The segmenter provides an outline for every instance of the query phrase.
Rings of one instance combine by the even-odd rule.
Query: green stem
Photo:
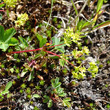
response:
[[[72,4],[76,14],[77,17],[78,13],[78,12],[73,1],[74,0],[71,0]]]
[[[75,21],[74,19],[76,27],[77,25],[77,24],[79,20],[79,16],[77,15],[79,15],[75,5],[73,1],[74,0],[71,0],[72,4],[76,14]],[[76,29],[75,28],[75,30],[76,30]]]

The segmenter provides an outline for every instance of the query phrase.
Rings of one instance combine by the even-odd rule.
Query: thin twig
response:
[[[75,19],[79,18],[80,15],[86,6],[88,1],[89,0],[86,0],[82,8],[78,14],[75,18]]]
[[[5,12],[5,10],[0,10],[0,12]]]
[[[46,27],[47,28],[51,19],[52,13],[53,4],[53,0],[51,0],[51,10],[49,18],[48,23]]]

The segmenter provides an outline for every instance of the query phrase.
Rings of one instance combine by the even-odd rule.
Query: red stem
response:
[[[52,46],[47,47],[47,48],[51,48],[57,46],[63,45],[65,43],[61,44],[60,44]]]
[[[26,52],[38,51],[42,49],[43,49],[43,47],[41,48],[29,50],[20,51],[10,52],[10,54],[13,54]],[[58,44],[60,45],[56,45],[48,47],[46,48],[51,48],[57,46],[64,45],[62,44]]]
[[[0,12],[5,12],[5,10],[0,10]]]
[[[67,62],[74,67],[76,67],[74,65],[64,58],[63,58],[59,55],[55,53],[45,50],[45,52],[52,54],[59,57],[60,58],[61,58]]]
[[[45,50],[42,48],[44,47],[36,49],[29,50],[19,51],[11,52],[8,54],[16,54],[26,52],[38,51],[43,49],[43,51],[47,52],[48,53],[52,54],[59,57],[60,58],[61,58],[67,62],[74,67],[76,67],[74,65],[64,58],[63,58],[59,55],[50,51]],[[62,45],[64,44],[58,44],[60,45],[56,45],[48,47],[49,48]]]
[[[37,21],[34,14],[35,23],[34,24],[34,29],[36,26]]]
[[[10,54],[13,54],[26,52],[38,51],[44,48],[39,48],[37,49],[28,50],[20,51],[10,52]]]

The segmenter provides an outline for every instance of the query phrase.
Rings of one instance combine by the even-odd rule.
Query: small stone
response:
[[[103,71],[104,74],[108,74],[108,70],[106,69],[104,70]]]
[[[110,68],[108,68],[108,71],[110,71]]]
[[[24,7],[22,5],[18,5],[17,9],[18,11],[22,9]]]
[[[34,110],[32,109],[34,109],[34,107],[30,105],[30,109]]]
[[[87,81],[82,81],[81,86],[84,87],[90,87],[90,83]]]
[[[97,46],[100,47],[101,46],[98,42]]]
[[[9,14],[9,20],[14,21],[16,19],[16,15],[14,11],[11,11]]]

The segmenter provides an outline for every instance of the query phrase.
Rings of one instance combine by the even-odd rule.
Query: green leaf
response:
[[[72,100],[68,97],[69,98],[62,99],[65,101],[70,101]]]
[[[60,63],[59,61],[60,66],[64,67],[62,66],[64,66],[66,61],[63,59],[59,59]]]
[[[23,37],[20,36],[18,37],[21,42],[24,46],[24,47],[28,47],[28,43],[27,42]]]
[[[21,73],[21,77],[25,77],[24,76],[27,72],[26,71]]]
[[[62,93],[63,92],[63,88],[59,87],[57,89],[56,87],[56,91],[59,93]]]
[[[6,4],[0,4],[0,8],[4,6]]]
[[[62,93],[57,94],[62,97],[66,96],[66,93],[62,92]]]
[[[45,100],[44,98],[43,102],[46,103],[50,100],[50,97],[46,95],[44,95]]]
[[[34,110],[41,110],[36,106],[35,105]]]
[[[66,44],[64,44],[64,41],[60,41],[60,38],[54,37],[52,37],[52,39],[53,45],[59,45],[59,46],[55,46],[55,50],[56,49],[61,52],[64,53],[65,51],[64,46],[66,46]],[[63,44],[61,45],[58,44]]]
[[[29,81],[31,81],[34,77],[34,68],[33,70],[30,74],[28,80]]]
[[[55,45],[61,44],[60,43],[60,38],[55,37]],[[55,46],[55,48],[56,50],[58,46]]]
[[[77,30],[80,31],[85,28],[92,26],[92,22],[84,21],[85,20],[80,20],[77,25]]]
[[[0,50],[1,48],[3,52],[4,51],[5,52],[9,46],[9,45],[3,42],[0,42]]]
[[[110,109],[110,104],[108,104],[106,105],[107,109]]]
[[[2,20],[2,14],[0,14],[0,20]]]
[[[8,41],[9,46],[14,46],[18,44],[19,43],[17,39],[13,37]]]
[[[4,32],[4,27],[0,25],[0,41],[3,42]]]
[[[52,107],[53,104],[51,98],[48,103],[48,106],[49,108]]]
[[[12,81],[9,81],[6,86],[5,89],[5,91],[8,91],[12,85]]]
[[[103,4],[103,0],[98,0],[97,7],[96,13],[97,11],[98,13],[101,8]]]
[[[59,78],[57,77],[56,79],[52,79],[51,81],[52,85],[53,88],[57,88],[62,84],[59,82]]]
[[[9,46],[13,46],[17,44],[18,44],[18,42],[15,38],[11,38],[16,32],[17,31],[13,28],[7,29],[9,30],[4,31],[4,27],[0,25],[0,49],[2,49],[2,51],[6,51]]]
[[[60,87],[61,83],[60,81],[59,83],[55,83],[55,88],[56,88]]]
[[[104,3],[107,3],[108,1],[109,0],[104,0]]]
[[[43,38],[40,34],[36,33],[36,36],[40,42],[41,42]]]
[[[6,94],[10,92],[8,90],[4,90],[4,92],[3,90],[1,94]]]
[[[71,99],[70,98],[67,98],[63,99],[63,105],[69,107],[71,107],[71,105],[69,101],[71,101]]]
[[[67,65],[67,61],[64,60],[68,60],[68,57],[63,54],[61,59],[59,61],[61,62],[59,64],[63,67],[66,63]]]
[[[47,41],[47,38],[45,36],[43,37],[39,34],[37,32],[36,37],[38,38],[39,42],[39,47],[41,47],[45,45]]]
[[[33,97],[36,98],[40,98],[41,96],[37,94],[34,94]]]
[[[64,54],[65,50],[64,48],[57,48],[57,50]]]
[[[11,29],[7,29],[4,33],[4,34],[3,40],[6,44],[11,38],[12,37],[16,34],[16,30],[13,28],[9,28]]]
[[[66,93],[64,93],[64,89],[60,87],[56,88],[56,89],[58,96],[59,96],[63,97],[66,96]]]
[[[57,56],[50,56],[51,59],[59,59],[59,57]]]
[[[93,27],[93,30],[95,30],[106,27],[110,25],[110,20],[103,22]]]
[[[45,38],[43,38],[42,41],[41,41],[39,46],[41,47],[45,45],[47,41],[47,39]]]
[[[83,24],[86,22],[84,20],[80,20],[77,25],[77,28],[80,32],[83,27]]]
[[[55,80],[55,84],[58,84],[59,83],[59,79],[58,76]]]

